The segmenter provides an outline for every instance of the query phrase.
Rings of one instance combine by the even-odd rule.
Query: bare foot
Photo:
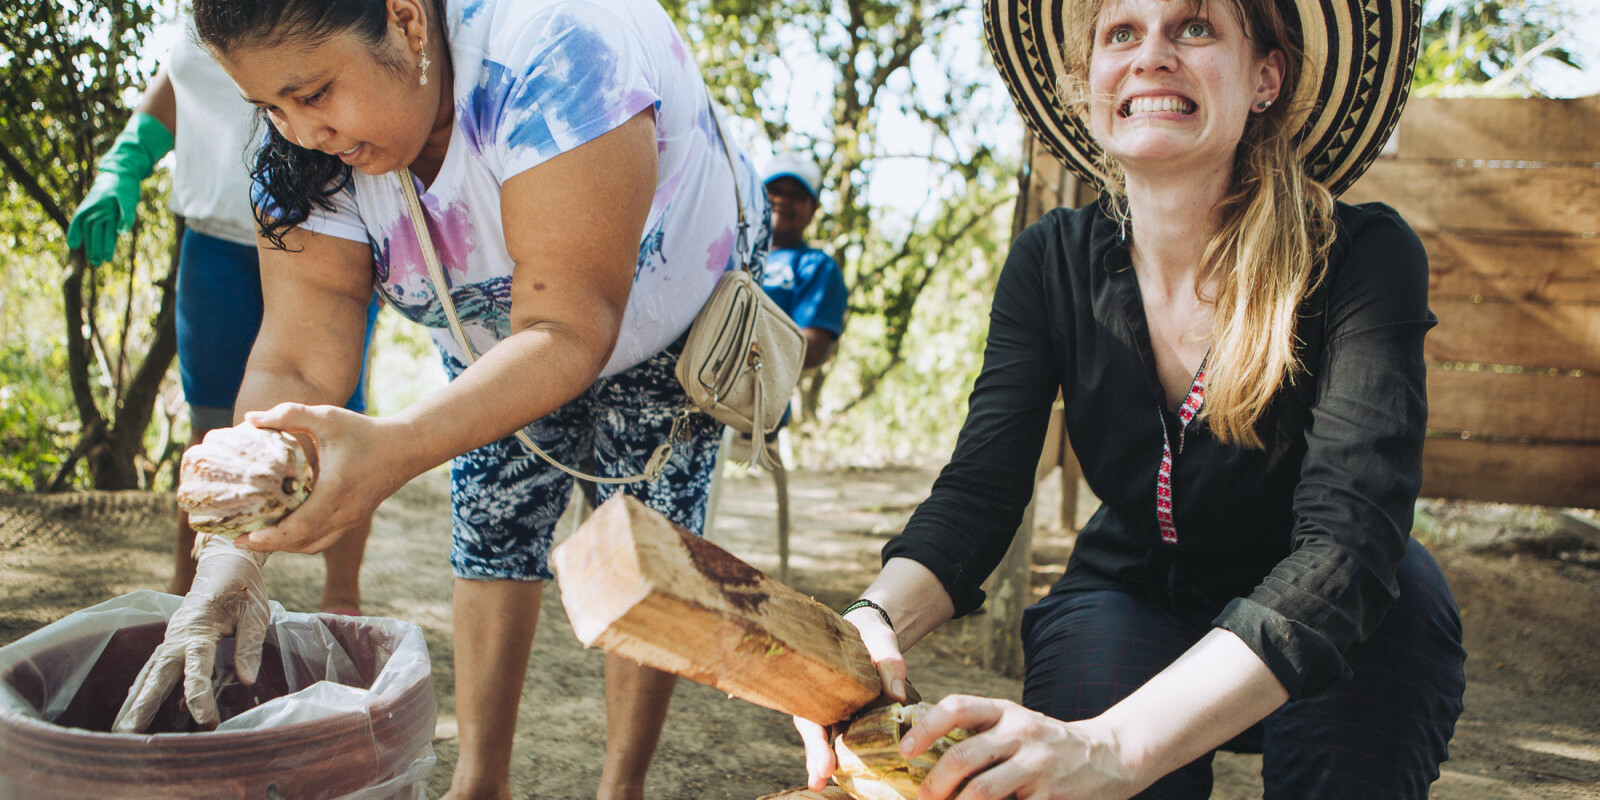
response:
[[[470,780],[463,780],[460,772],[458,771],[450,789],[439,800],[512,800],[512,794],[509,785],[509,776],[500,785],[472,786]]]
[[[358,616],[362,615],[359,591],[353,592],[336,592],[326,587],[319,604],[319,610],[324,613],[352,616]]]

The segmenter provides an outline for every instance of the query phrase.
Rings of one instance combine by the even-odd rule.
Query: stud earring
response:
[[[1258,109],[1263,111],[1267,109],[1272,105],[1272,101],[1268,100],[1264,100],[1259,102],[1257,106]]]
[[[419,78],[419,86],[426,86],[428,83],[428,75],[427,73],[430,62],[424,47],[421,52],[421,59],[419,64],[421,71]]]

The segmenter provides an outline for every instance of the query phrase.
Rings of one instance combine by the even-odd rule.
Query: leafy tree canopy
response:
[[[1532,67],[1541,62],[1554,62],[1580,70],[1584,66],[1578,54],[1568,47],[1576,7],[1571,0],[1452,0],[1429,3],[1424,23],[1421,49],[1413,86],[1420,94],[1442,96],[1540,96]]]

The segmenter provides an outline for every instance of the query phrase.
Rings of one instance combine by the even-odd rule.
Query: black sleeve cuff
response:
[[[886,564],[892,558],[907,558],[921,564],[932,572],[942,584],[953,603],[955,609],[954,618],[966,616],[981,607],[987,597],[981,586],[981,581],[975,581],[959,561],[947,557],[931,544],[902,534],[888,541],[882,549],[882,563]]]
[[[1348,664],[1332,641],[1315,630],[1257,602],[1244,598],[1238,598],[1231,601],[1213,622],[1214,626],[1233,632],[1263,661],[1288,692],[1292,701],[1315,695],[1337,681],[1352,674]]]

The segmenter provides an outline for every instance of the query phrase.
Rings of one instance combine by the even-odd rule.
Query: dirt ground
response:
[[[1426,501],[1419,535],[1443,563],[1463,611],[1469,653],[1467,706],[1434,796],[1448,800],[1600,798],[1600,548],[1562,527],[1554,510]],[[0,646],[93,603],[139,589],[161,589],[167,584],[173,507],[170,495],[86,493],[60,496],[0,495]],[[660,800],[748,800],[804,784],[802,749],[788,718],[686,681],[680,683],[650,777],[649,795]],[[448,498],[444,475],[434,471],[413,482],[380,508],[364,574],[367,613],[409,620],[423,629],[429,642],[439,706],[435,745],[439,759],[429,796],[444,792],[456,755],[448,564]],[[532,662],[524,687],[513,779],[518,798],[592,798],[603,751],[602,653],[578,645],[553,588],[547,590]],[[881,542],[897,532],[936,474],[925,467],[794,473],[793,586],[838,609],[871,580]],[[1018,698],[1021,684],[976,665],[983,644],[958,622],[935,634],[910,654],[912,680],[931,699],[957,691]],[[764,571],[777,569],[772,487],[766,477],[735,472],[725,482],[713,540]],[[313,610],[322,584],[320,558],[280,555],[268,565],[269,590],[292,610]],[[1035,537],[1035,586],[1040,592],[1058,575],[1072,544],[1068,529],[1042,511]],[[1260,797],[1259,758],[1221,754],[1215,798]],[[1058,507],[1048,489],[1041,494],[1040,509]],[[1080,503],[1080,520],[1092,509],[1092,497]]]

